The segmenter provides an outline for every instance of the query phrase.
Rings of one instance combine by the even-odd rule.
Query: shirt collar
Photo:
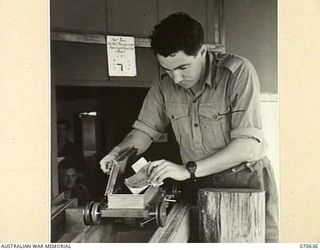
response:
[[[206,59],[206,76],[204,82],[211,87],[213,86],[212,69],[213,71],[213,54],[209,52],[207,52]]]

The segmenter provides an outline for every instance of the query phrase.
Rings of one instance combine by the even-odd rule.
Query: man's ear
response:
[[[204,56],[206,54],[207,50],[207,46],[203,44],[200,49],[201,56]]]

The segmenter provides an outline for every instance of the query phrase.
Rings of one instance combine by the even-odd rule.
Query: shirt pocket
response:
[[[223,102],[219,103],[208,103],[200,104],[199,111],[200,120],[202,132],[203,140],[205,146],[210,149],[219,149],[227,145],[230,141],[230,133],[231,129],[230,122],[230,115],[227,115],[228,111]]]
[[[176,137],[177,142],[181,145],[182,145],[182,141],[188,137],[190,133],[190,131],[188,127],[189,125],[188,118],[189,120],[189,107],[187,104],[175,103],[166,103],[165,112],[169,118],[170,119],[173,130]]]

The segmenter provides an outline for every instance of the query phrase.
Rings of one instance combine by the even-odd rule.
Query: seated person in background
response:
[[[58,119],[57,126],[57,135],[58,153],[58,157],[63,157],[66,159],[70,159],[73,161],[78,162],[78,176],[79,174],[78,181],[80,181],[85,182],[88,178],[89,170],[82,152],[81,148],[75,143],[69,140],[68,137],[70,125],[68,121],[65,119]]]
[[[58,168],[59,168],[60,192],[64,192],[65,199],[66,198],[76,198],[78,199],[78,203],[80,206],[86,204],[89,200],[93,200],[92,199],[91,195],[86,187],[82,184],[77,183],[77,179],[78,180],[80,175],[78,169],[77,165],[76,163],[66,159],[64,159],[59,163]]]

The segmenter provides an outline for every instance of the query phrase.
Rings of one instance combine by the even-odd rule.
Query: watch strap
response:
[[[197,180],[195,174],[197,167],[196,163],[194,161],[190,161],[186,164],[186,168],[187,170],[190,174],[190,178],[192,181],[196,181]]]

